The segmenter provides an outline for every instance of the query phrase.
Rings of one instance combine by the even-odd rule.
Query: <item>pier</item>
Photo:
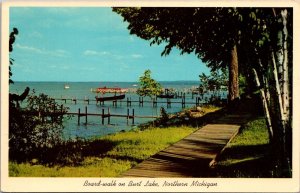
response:
[[[35,115],[41,117],[42,120],[47,119],[48,116],[52,121],[53,121],[57,119],[62,119],[64,115],[68,115],[77,116],[77,124],[80,125],[81,123],[81,117],[84,117],[85,122],[84,123],[86,126],[88,123],[88,118],[89,116],[93,116],[100,117],[99,121],[99,123],[101,119],[101,124],[104,125],[105,123],[105,119],[107,119],[107,124],[110,125],[111,123],[111,117],[122,117],[126,119],[127,121],[127,125],[130,125],[130,119],[131,121],[131,125],[135,125],[135,119],[138,118],[147,118],[152,119],[159,118],[159,116],[141,115],[135,115],[135,108],[131,109],[131,114],[129,107],[127,110],[127,114],[115,114],[110,112],[110,108],[104,109],[103,107],[101,113],[90,113],[88,112],[88,108],[86,105],[83,113],[79,107],[77,112],[63,112],[63,107],[61,104],[60,109],[54,106],[51,112],[37,111],[24,111],[25,113]]]
[[[178,97],[173,99],[174,98],[166,98],[165,100],[161,99],[163,100],[158,101],[157,97],[150,100],[144,100],[144,97],[139,97],[137,101],[130,98],[132,97],[127,97],[126,100],[116,100],[106,101],[107,102],[112,102],[112,106],[116,106],[115,107],[119,104],[121,107],[124,103],[127,107],[131,107],[133,104],[137,106],[142,107],[143,107],[145,103],[152,104],[152,107],[157,107],[157,104],[166,104],[167,108],[171,108],[173,103],[174,104],[181,104],[182,108],[185,108],[186,105],[194,105],[198,106],[202,104],[206,104],[208,102],[202,102],[203,98],[199,96],[197,96],[190,99],[195,100],[193,101],[188,101],[187,103],[185,95],[182,96],[180,101],[174,101],[174,99],[178,99]],[[85,97],[84,99],[68,98],[56,98],[53,100],[58,101],[63,101],[66,105],[68,100],[74,104],[76,104],[80,101],[90,105],[91,103],[92,102],[97,105],[97,100],[93,99],[89,99]],[[104,106],[105,102],[105,101],[100,101],[99,104]]]
[[[101,118],[101,124],[104,125],[105,123],[105,119],[107,119],[107,123],[108,125],[112,123],[111,122],[110,118],[113,117],[124,117],[127,121],[127,125],[129,125],[129,120],[131,120],[131,124],[134,125],[135,123],[135,118],[157,118],[160,116],[151,116],[139,115],[135,115],[135,111],[133,108],[131,114],[129,109],[127,109],[127,114],[114,114],[110,113],[110,108],[107,108],[106,112],[104,108],[102,109],[102,113],[88,113],[88,110],[86,105],[85,109],[85,112],[81,112],[81,110],[79,107],[78,112],[68,112],[64,114],[69,115],[73,115],[77,116],[77,122],[79,126],[80,124],[80,118],[83,117],[85,118],[85,124],[88,124],[88,116],[97,116]]]

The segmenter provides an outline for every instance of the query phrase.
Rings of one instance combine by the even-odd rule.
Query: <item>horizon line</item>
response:
[[[65,81],[61,80],[57,81],[53,80],[28,80],[30,81],[22,80],[14,80],[14,82],[59,82],[70,83],[74,82],[72,83],[85,82],[113,82],[133,82],[135,83],[140,81],[106,81],[108,80],[100,81],[95,81],[97,80],[89,81]],[[162,80],[158,81],[157,79],[157,82],[194,82],[199,81],[200,83],[200,80]]]

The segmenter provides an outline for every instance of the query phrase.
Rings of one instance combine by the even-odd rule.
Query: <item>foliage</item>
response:
[[[162,90],[162,86],[157,82],[153,79],[151,77],[151,71],[149,70],[145,70],[144,74],[139,78],[140,86],[137,90],[137,94],[141,96],[148,96],[151,98],[159,94],[161,94]]]
[[[239,87],[240,91],[239,91],[241,95],[247,93],[247,86],[246,77],[245,76],[241,74],[240,76],[239,74]]]
[[[218,118],[224,114],[225,110],[219,107],[211,105],[204,105],[200,107],[193,107],[184,109],[180,112],[173,114],[168,114],[166,113],[164,108],[161,109],[161,117],[160,117],[153,121],[147,123],[141,124],[137,127],[141,130],[146,130],[153,127],[167,128],[172,126],[174,127],[183,126],[187,126],[198,127]]]
[[[17,28],[13,28],[13,30],[10,34],[9,41],[9,52],[12,52],[13,50],[13,43],[14,43],[16,38],[14,37],[19,33]],[[11,70],[11,65],[13,65],[14,59],[10,58],[9,63],[10,61],[9,70],[9,84],[15,83],[11,80],[12,73]]]
[[[113,10],[119,14],[129,23],[128,28],[131,34],[135,34],[141,38],[150,41],[150,45],[155,44],[166,44],[166,45],[161,55],[168,55],[174,47],[175,47],[181,50],[181,54],[188,53],[188,54],[193,53],[200,59],[215,71],[219,69],[224,69],[228,67],[230,75],[229,78],[229,95],[230,101],[238,97],[238,69],[237,44],[240,38],[240,16],[237,8],[202,8],[198,7],[188,8],[173,8],[175,7],[159,8],[138,7],[130,8],[113,8]]]
[[[291,149],[292,115],[291,117],[292,109],[290,109],[292,88],[291,84],[292,70],[292,59],[293,55],[292,49],[293,43],[292,39],[293,23],[293,10],[286,8],[271,8],[267,9],[252,9],[250,13],[252,16],[247,18],[247,22],[244,29],[250,31],[249,36],[242,39],[247,54],[245,58],[249,61],[244,63],[249,67],[244,70],[252,71],[257,87],[256,89],[260,91],[272,146],[272,151],[274,159],[273,163],[275,168],[279,168],[280,172],[276,172],[280,177],[287,176],[291,176]]]
[[[293,43],[292,39],[293,23],[293,8],[231,8],[229,7],[223,8],[113,8],[113,10],[123,16],[124,20],[129,23],[128,28],[131,34],[135,34],[138,36],[151,42],[150,44],[157,44],[166,43],[165,49],[163,50],[162,55],[168,55],[171,51],[173,47],[177,47],[184,53],[194,53],[204,62],[214,70],[224,68],[229,64],[229,99],[233,107],[238,98],[239,93],[238,74],[238,68],[246,78],[249,85],[246,89],[258,89],[253,86],[256,79],[257,86],[261,93],[265,113],[271,141],[274,150],[273,153],[277,155],[274,167],[282,168],[282,171],[291,171],[291,156],[292,108],[290,108],[292,92],[291,80],[292,78],[292,51]],[[283,173],[279,176],[290,176],[291,172]]]
[[[169,119],[169,116],[166,111],[164,107],[161,107],[160,110],[160,114],[161,114],[157,121],[162,125],[165,125]]]
[[[230,52],[236,37],[237,31],[235,26],[239,24],[236,21],[238,17],[236,8],[201,8],[197,7],[193,8],[160,8],[136,7],[128,8],[113,8],[114,11],[121,15],[125,21],[129,22],[128,28],[131,34],[135,34],[143,39],[148,40],[153,44],[158,44],[167,43],[161,55],[168,55],[174,46],[180,49],[182,54],[185,53],[194,53],[206,63],[210,66],[216,69],[222,66],[226,67],[229,60],[228,54]]]
[[[228,72],[224,69],[222,70],[216,71],[212,71],[210,75],[208,77],[207,75],[203,73],[200,76],[199,74],[200,81],[200,85],[199,87],[202,92],[211,91],[215,91],[219,90],[223,87],[228,85]]]
[[[10,104],[9,137],[9,154],[10,160],[25,161],[32,158],[36,156],[41,157],[46,156],[47,150],[59,145],[62,141],[63,119],[63,114],[69,109],[66,107],[60,106],[51,98],[44,94],[36,95],[33,91],[27,98],[26,105],[25,103],[24,108],[18,108]]]
[[[80,157],[77,156],[75,151],[68,152],[68,150],[76,149],[80,148],[75,144],[70,146],[71,142],[62,141],[63,119],[63,115],[67,112],[68,108],[63,106],[59,106],[55,101],[45,94],[36,95],[34,91],[29,96],[30,88],[28,86],[21,95],[9,93],[9,157],[10,161],[24,162],[30,160],[38,160],[39,163],[50,164],[58,163],[63,164],[76,163],[80,161]],[[17,28],[14,28],[10,35],[9,44],[9,51],[13,52],[13,44],[15,41],[15,36],[19,33]],[[9,78],[13,75],[9,66]],[[14,60],[10,57],[10,65],[13,65]],[[20,102],[26,100],[25,104],[20,107]],[[13,83],[13,82],[10,78],[8,83]]]

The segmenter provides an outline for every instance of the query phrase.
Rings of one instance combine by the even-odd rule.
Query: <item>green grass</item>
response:
[[[240,129],[240,132],[238,136],[231,141],[230,146],[240,146],[261,145],[268,144],[269,142],[269,138],[265,120],[263,117],[259,117],[261,118],[258,118],[249,122]]]
[[[114,177],[118,176],[135,165],[183,138],[193,132],[196,128],[185,126],[181,127],[154,128],[142,131],[140,130],[114,134],[93,141],[83,147],[84,158],[81,164],[77,166],[61,166],[55,165],[51,167],[39,164],[25,163],[19,163],[9,162],[9,176],[32,177]],[[101,147],[102,143],[105,147]]]
[[[217,176],[222,177],[270,177],[270,173],[269,140],[268,132],[266,126],[265,119],[261,117],[249,122],[241,128],[240,132],[229,144],[219,158],[215,167],[215,171]]]
[[[22,163],[9,162],[9,175],[21,177],[116,177],[146,159],[195,131],[196,129],[194,122],[199,121],[200,125],[215,119],[222,115],[222,111],[215,111],[219,109],[210,109],[208,106],[202,117],[191,119],[187,122],[183,119],[175,117],[173,118],[180,120],[174,124],[176,126],[169,126],[161,128],[155,127],[153,128],[149,127],[144,130],[139,129],[107,136],[87,142],[76,142],[76,147],[72,149],[75,144],[69,144],[68,149],[71,153],[62,154],[66,159],[73,156],[73,153],[79,151],[75,156],[80,155],[79,164],[71,164],[67,165],[53,164],[51,167],[46,164],[40,164],[38,159],[30,162]],[[270,164],[271,159],[269,155],[270,151],[268,133],[264,118],[258,117],[249,122],[241,128],[239,133],[229,144],[218,158],[215,166],[211,171],[211,177],[271,177]],[[182,111],[183,117],[189,114],[184,111]],[[215,113],[208,113],[211,111]]]

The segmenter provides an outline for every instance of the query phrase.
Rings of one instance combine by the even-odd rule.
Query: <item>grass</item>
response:
[[[91,142],[82,147],[84,158],[81,164],[77,166],[63,166],[55,165],[51,167],[43,165],[31,163],[21,163],[9,162],[9,176],[28,177],[115,177],[134,166],[143,160],[148,158],[163,149],[183,138],[193,132],[196,128],[185,126],[182,127],[154,128],[142,131],[138,130],[115,134],[104,137]],[[107,147],[101,147],[102,144]]]
[[[216,108],[204,107],[200,113],[204,114],[200,117],[195,117],[191,116],[191,110],[187,109],[182,112],[175,115],[167,122],[170,125],[163,127],[156,127],[139,130],[134,130],[127,132],[119,133],[96,139],[87,143],[79,144],[82,160],[79,165],[67,166],[56,165],[50,166],[43,165],[36,162],[17,163],[13,162],[9,163],[9,176],[32,177],[116,177],[139,163],[183,138],[197,129],[198,123],[202,125],[220,116],[224,113]],[[264,118],[258,117],[249,122],[241,128],[239,133],[229,144],[219,157],[215,166],[211,171],[211,177],[271,177],[270,167],[269,144],[268,134]],[[187,122],[185,117],[190,117]]]
[[[217,163],[215,166],[214,171],[218,177],[271,177],[270,165],[269,148],[269,139],[265,121],[263,117],[259,117],[249,122],[240,129],[240,133],[232,140],[218,159]]]

